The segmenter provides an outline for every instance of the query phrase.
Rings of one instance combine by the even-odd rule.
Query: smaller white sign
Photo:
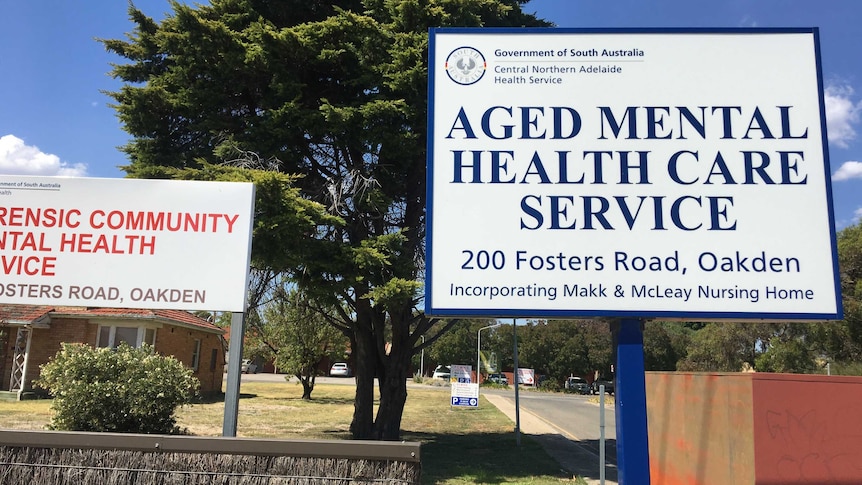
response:
[[[479,387],[478,383],[467,383],[451,382],[451,406],[458,407],[478,408]]]
[[[254,187],[251,183],[156,180],[44,177],[0,175],[0,303],[158,309],[244,311],[253,221]]]
[[[535,374],[534,369],[530,369],[518,368],[518,383],[531,386],[535,384]]]

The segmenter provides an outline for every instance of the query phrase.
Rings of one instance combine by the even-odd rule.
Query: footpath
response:
[[[577,441],[570,439],[558,428],[536,415],[521,408],[520,413],[520,425],[521,433],[529,436],[540,444],[551,457],[555,459],[566,472],[582,478],[590,485],[599,485],[599,458],[593,451],[588,449]],[[488,394],[482,395],[515,423],[515,404],[514,399],[504,396]],[[605,473],[605,485],[618,485],[616,467],[608,466]]]

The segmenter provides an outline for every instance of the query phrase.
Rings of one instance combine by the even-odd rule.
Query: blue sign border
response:
[[[429,28],[429,49],[426,194],[426,259],[425,282],[425,314],[434,316],[491,317],[512,317],[519,318],[536,317],[559,318],[584,317],[700,319],[723,320],[843,320],[843,312],[832,194],[831,173],[826,124],[824,88],[818,28],[593,28],[587,29],[567,28]],[[433,161],[434,145],[434,112],[436,61],[436,34],[485,35],[514,34],[603,34],[637,34],[774,34],[801,33],[813,35],[820,112],[828,213],[837,311],[833,313],[729,312],[633,311],[581,310],[534,310],[439,308],[432,307],[432,272],[429,265],[433,258],[433,221],[434,165]]]

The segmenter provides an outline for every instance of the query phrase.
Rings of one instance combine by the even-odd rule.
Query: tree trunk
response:
[[[400,440],[401,421],[407,397],[407,372],[412,354],[412,347],[397,346],[393,343],[392,349],[388,357],[385,376],[380,383],[380,403],[374,425],[374,438],[380,440]]]
[[[374,439],[373,434],[374,379],[377,368],[376,346],[371,328],[370,322],[360,323],[356,322],[355,340],[351,342],[354,354],[356,391],[354,403],[354,413],[350,428],[352,439]]]
[[[409,333],[411,320],[408,306],[406,312],[390,312],[388,317],[369,305],[365,307],[358,305],[353,344],[355,350],[356,374],[356,394],[353,419],[350,429],[353,439],[388,440],[400,440],[400,428],[402,416],[407,397],[406,385],[413,348]],[[380,405],[375,418],[373,413],[375,376],[378,380]],[[383,328],[387,321],[392,325],[388,345],[383,336],[386,333]]]
[[[296,376],[299,380],[303,387],[302,400],[311,400],[311,394],[313,390],[314,386],[314,377],[304,376],[297,374]]]
[[[413,342],[410,331],[412,319],[412,307],[408,305],[390,305],[389,310],[389,317],[391,325],[391,345],[385,359],[385,373],[380,378],[380,402],[374,426],[374,438],[380,440],[400,440],[400,435],[402,417],[407,398],[407,381],[411,358],[413,354]]]

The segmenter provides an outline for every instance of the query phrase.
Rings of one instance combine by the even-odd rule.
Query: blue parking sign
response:
[[[478,399],[474,397],[456,396],[451,396],[451,405],[455,407],[461,407],[478,408]]]

